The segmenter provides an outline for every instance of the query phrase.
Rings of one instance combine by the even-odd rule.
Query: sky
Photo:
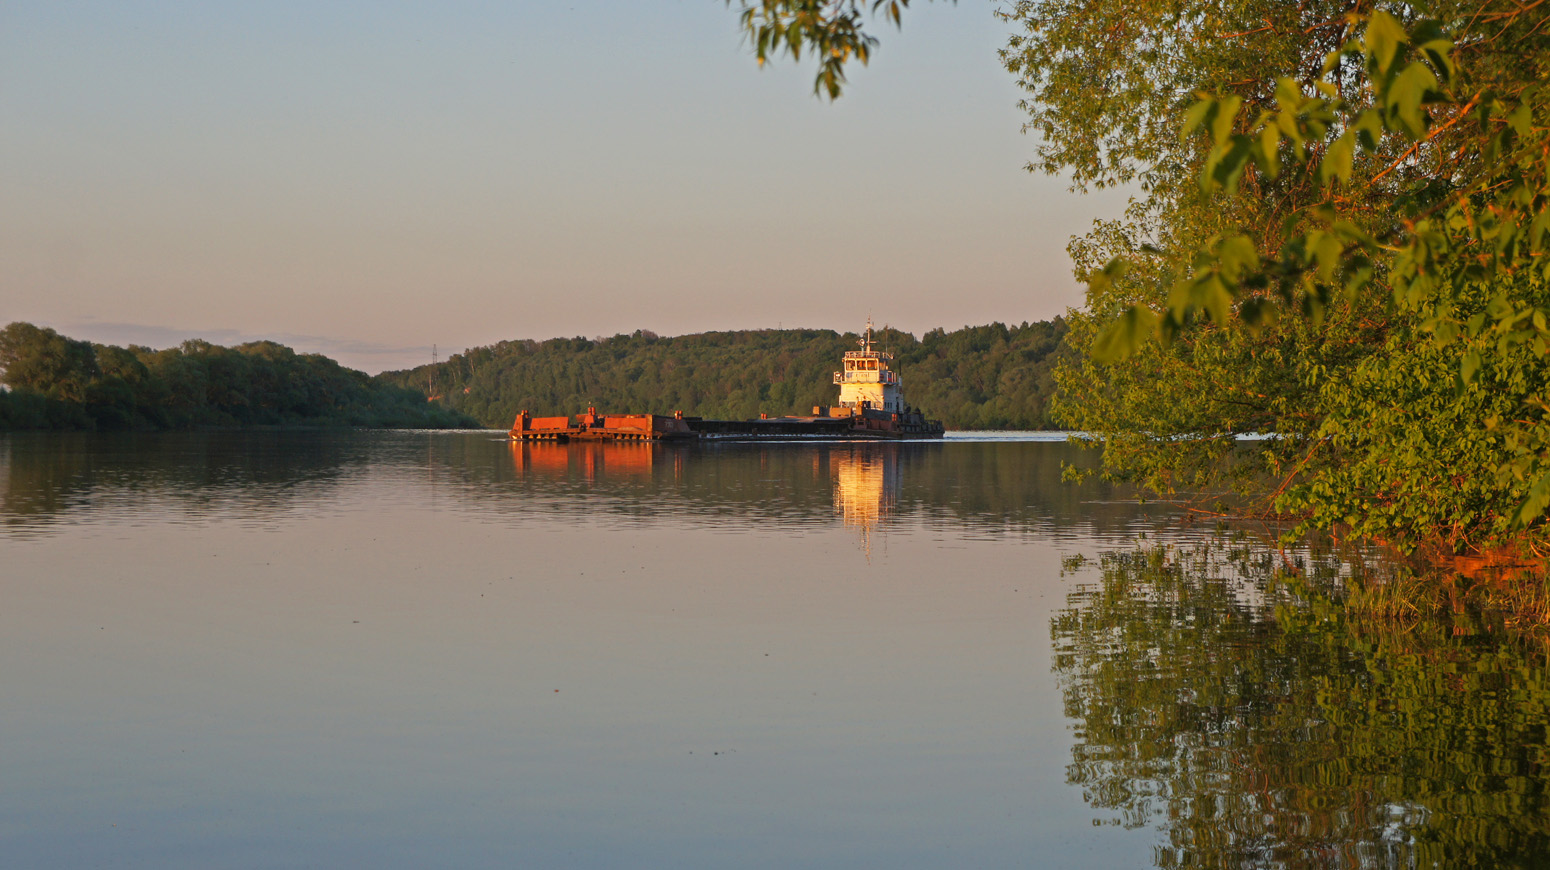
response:
[[[1124,210],[1125,192],[1074,194],[1064,179],[1026,172],[1036,141],[1022,132],[1021,91],[996,57],[1010,30],[982,0],[910,8],[901,31],[879,26],[882,45],[834,104],[812,95],[812,65],[785,60],[758,68],[724,0],[552,0],[516,2],[94,2],[0,1],[0,324],[21,319],[98,342],[166,347],[192,337],[227,344],[265,337],[375,373],[500,340],[787,327],[858,330],[868,318],[917,334],[933,328],[1046,319],[1082,303],[1064,248],[1071,237]]]

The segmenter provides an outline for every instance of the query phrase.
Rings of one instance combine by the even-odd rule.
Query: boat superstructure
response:
[[[869,318],[864,336],[858,341],[862,350],[845,353],[842,362],[843,370],[834,373],[832,381],[840,387],[838,407],[856,410],[874,409],[892,413],[905,411],[900,380],[897,374],[888,368],[893,359],[892,354],[876,350],[873,345],[873,326]]]

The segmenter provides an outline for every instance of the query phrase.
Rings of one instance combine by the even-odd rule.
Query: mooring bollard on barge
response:
[[[868,440],[940,439],[945,432],[942,423],[925,417],[904,403],[899,376],[888,367],[893,355],[875,350],[872,345],[872,325],[869,319],[860,351],[845,352],[842,371],[834,373],[833,382],[840,386],[839,405],[814,407],[812,416],[785,416],[736,421],[686,417],[679,411],[670,416],[653,414],[603,415],[591,407],[573,423],[571,417],[533,417],[523,409],[509,433],[513,439],[524,441],[602,441],[783,440],[816,439]]]

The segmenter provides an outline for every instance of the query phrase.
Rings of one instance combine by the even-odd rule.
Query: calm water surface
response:
[[[1275,580],[1273,552],[1189,530],[1168,504],[1140,504],[1102,486],[1061,484],[1061,464],[1088,461],[1049,437],[985,436],[918,445],[797,444],[670,448],[630,445],[511,445],[494,433],[402,433],[0,437],[0,862],[17,867],[1344,867],[1543,866],[1550,857],[1544,762],[1549,711],[1544,652],[1457,617],[1446,624],[1356,625],[1328,605],[1318,587]]]

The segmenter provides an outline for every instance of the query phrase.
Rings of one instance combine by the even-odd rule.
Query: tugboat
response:
[[[872,323],[869,319],[858,350],[844,353],[842,370],[834,373],[833,382],[840,387],[837,406],[815,406],[811,416],[788,416],[741,420],[709,420],[677,412],[673,414],[605,415],[591,408],[574,420],[569,417],[533,417],[525,410],[519,413],[509,436],[521,441],[548,440],[661,441],[704,440],[784,440],[939,439],[945,434],[942,422],[928,419],[903,401],[900,377],[888,367],[894,355],[874,348]]]
[[[842,362],[843,370],[834,373],[832,381],[840,387],[839,404],[836,408],[814,407],[814,416],[851,416],[862,430],[887,434],[872,437],[942,437],[943,427],[939,421],[930,421],[903,401],[900,377],[888,367],[894,355],[873,348],[873,326],[869,317],[865,333],[858,343],[862,349],[845,353]]]

